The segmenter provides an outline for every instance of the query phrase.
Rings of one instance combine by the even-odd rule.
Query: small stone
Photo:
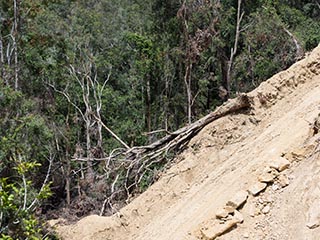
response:
[[[251,217],[255,217],[256,215],[255,216],[256,209],[253,205],[251,207],[250,205],[249,211],[248,209],[249,214]]]
[[[307,156],[311,153],[312,153],[313,150],[315,146],[311,144],[312,145],[306,146],[304,147],[296,150],[291,153],[293,160],[298,161],[304,160],[306,157]]]
[[[283,154],[283,158],[284,157],[291,163],[295,161],[295,157],[294,157],[293,153],[290,152],[288,153]]]
[[[320,208],[319,203],[317,198],[313,199],[309,207],[307,214],[307,222],[306,226],[310,229],[314,229],[320,226]]]
[[[267,205],[264,207],[263,208],[261,211],[263,214],[268,214],[270,211],[270,207],[271,206]]]
[[[202,229],[201,232],[202,235],[205,240],[213,240],[220,236],[229,231],[235,226],[237,225],[237,220],[233,219],[229,221],[228,221],[223,224],[216,224],[213,226],[207,229]]]
[[[264,173],[262,174],[258,177],[258,179],[259,181],[265,183],[269,183],[274,181],[275,176],[271,173]]]
[[[267,195],[265,198],[265,202],[268,203],[272,203],[273,201],[273,199],[271,195]]]
[[[319,222],[317,221],[315,222],[309,222],[305,225],[310,229],[314,229],[320,226]]]
[[[254,215],[257,216],[261,214],[261,210],[259,208],[255,208],[255,210]]]
[[[235,210],[234,213],[234,217],[233,218],[239,222],[237,223],[243,223],[244,220],[243,216],[239,211]]]
[[[225,206],[223,209],[229,213],[227,214],[233,214],[235,209],[234,208],[234,207],[229,206]]]
[[[290,182],[288,177],[286,176],[288,175],[280,175],[278,178],[278,182],[281,187],[283,188],[289,185]]]
[[[266,185],[268,184],[259,182],[257,183],[250,188],[249,191],[253,196],[255,196],[265,189],[268,186]]]
[[[243,238],[249,238],[249,233],[245,232],[244,234],[243,232]]]
[[[271,174],[273,174],[274,177],[276,177],[280,175],[280,174],[276,169],[272,169]]]
[[[217,211],[216,214],[216,218],[219,219],[226,218],[228,216],[229,212],[225,209],[221,209]]]
[[[226,203],[226,206],[229,206],[234,208],[235,209],[236,209],[246,202],[248,195],[247,191],[242,190],[242,191],[237,192],[233,197],[233,198]]]
[[[266,166],[265,168],[264,166],[263,173],[271,173],[272,172],[272,168],[271,168],[268,166]]]
[[[270,165],[270,167],[275,169],[279,171],[280,172],[284,171],[286,169],[290,166],[290,162],[286,159],[282,157],[279,157],[279,158],[273,161]]]
[[[275,191],[279,190],[280,189],[279,185],[275,184],[272,185],[272,190]]]

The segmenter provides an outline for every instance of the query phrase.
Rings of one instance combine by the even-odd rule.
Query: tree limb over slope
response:
[[[112,210],[112,202],[121,195],[125,194],[128,200],[132,193],[139,185],[148,171],[152,170],[154,165],[159,163],[163,163],[171,160],[173,158],[168,158],[168,153],[173,152],[175,153],[179,151],[198,133],[208,124],[216,120],[229,114],[235,113],[239,111],[251,108],[253,101],[247,94],[240,94],[237,98],[228,100],[228,101],[211,113],[197,121],[174,132],[149,145],[138,147],[134,147],[126,151],[125,150],[113,151],[108,158],[105,159],[106,164],[105,169],[107,175],[112,182],[108,195],[102,207],[100,214],[102,215],[107,204]],[[120,174],[124,174],[121,177]]]

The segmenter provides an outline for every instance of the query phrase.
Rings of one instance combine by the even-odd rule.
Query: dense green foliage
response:
[[[34,102],[30,100],[25,99],[21,93],[13,90],[9,87],[5,87],[2,83],[0,93],[1,98],[0,107],[1,105],[0,122],[1,125],[0,152],[0,233],[1,239],[42,239],[42,231],[39,223],[34,216],[33,212],[40,207],[39,203],[51,196],[48,178],[45,181],[46,173],[41,172],[42,168],[48,168],[51,162],[47,160],[52,152],[51,149],[52,133],[43,117],[39,115]],[[39,178],[39,174],[44,176]]]
[[[1,182],[0,205],[0,235],[24,239],[36,239],[41,233],[35,230],[37,225],[34,215],[36,208],[43,214],[64,206],[77,216],[99,211],[103,202],[118,183],[113,180],[126,178],[122,173],[110,175],[105,161],[111,150],[125,146],[113,136],[113,132],[129,147],[151,143],[167,132],[178,128],[208,113],[228,98],[252,89],[277,72],[288,67],[320,42],[320,7],[317,1],[273,1],[267,0],[243,1],[240,6],[241,19],[237,43],[236,34],[238,1],[232,0],[145,0],[123,1],[100,0],[0,0],[0,178]],[[147,172],[141,185],[133,194],[148,186],[155,178],[152,171],[162,165],[156,164]],[[115,200],[124,202],[120,193]],[[145,134],[160,129],[164,130],[151,134]],[[231,59],[236,44],[237,51]],[[17,224],[15,231],[11,226]],[[102,126],[102,121],[109,130]]]

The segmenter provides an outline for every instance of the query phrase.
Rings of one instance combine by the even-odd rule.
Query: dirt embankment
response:
[[[58,233],[65,239],[72,240],[98,239],[123,240],[147,240],[218,239],[320,239],[320,164],[319,147],[320,135],[313,125],[320,111],[320,45],[310,55],[287,70],[277,74],[248,94],[254,98],[254,105],[252,111],[225,116],[208,125],[190,141],[187,150],[177,157],[178,163],[161,176],[160,180],[118,213],[111,217],[89,216],[72,225],[56,225]]]

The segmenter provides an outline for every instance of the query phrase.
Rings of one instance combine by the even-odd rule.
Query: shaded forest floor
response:
[[[177,163],[160,176],[160,180],[116,214],[110,217],[89,216],[72,225],[63,225],[63,219],[50,221],[62,238],[71,240],[82,239],[108,239],[112,240],[145,239],[165,240],[170,239],[214,239],[216,235],[221,235],[216,239],[317,239],[320,234],[320,188],[319,184],[320,158],[320,135],[315,122],[320,112],[320,45],[309,56],[295,64],[287,70],[277,74],[249,94],[254,100],[253,109],[248,112],[242,112],[225,116],[209,124],[189,142],[187,149],[177,157]],[[235,204],[239,192],[247,194],[239,205]],[[225,208],[227,202],[231,208]],[[224,213],[224,207],[228,212]]]

